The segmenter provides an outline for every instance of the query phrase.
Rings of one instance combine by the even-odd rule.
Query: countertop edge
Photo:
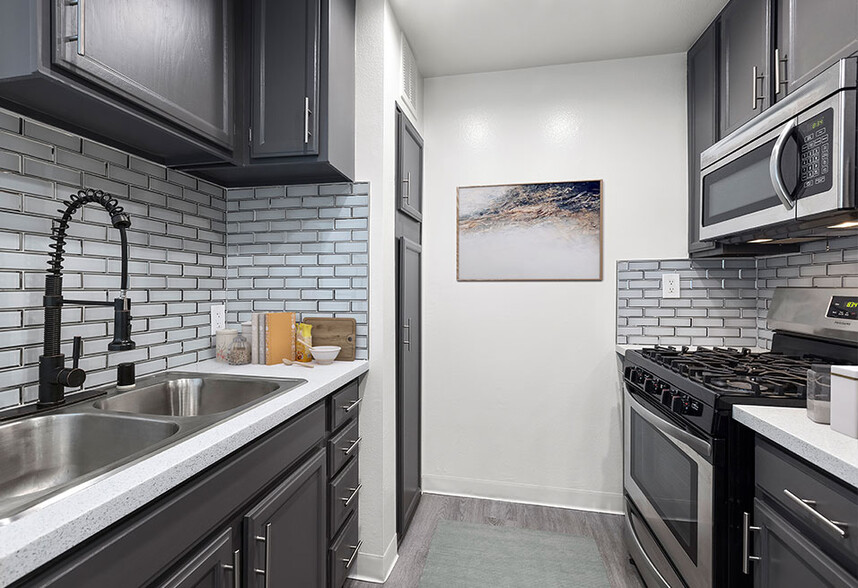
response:
[[[748,427],[778,445],[811,463],[836,478],[858,489],[858,440],[834,431],[827,425],[815,423],[806,417],[806,409],[798,408],[740,405],[733,405],[733,416],[736,421]]]
[[[329,395],[337,389],[368,371],[369,361],[340,362],[327,366],[311,369],[282,366],[228,366],[207,360],[169,370],[174,371],[307,379],[306,384],[253,406],[183,440],[173,447],[157,453],[49,504],[37,509],[6,525],[0,526],[0,586],[5,586],[25,576],[128,515],[143,507],[213,464]]]

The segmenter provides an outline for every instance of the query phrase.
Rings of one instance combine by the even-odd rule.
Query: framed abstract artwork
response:
[[[457,280],[462,281],[531,281],[602,280],[602,180],[581,181],[459,187],[457,197]]]

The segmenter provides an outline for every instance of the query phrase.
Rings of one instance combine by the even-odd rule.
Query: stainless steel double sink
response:
[[[110,473],[163,450],[206,428],[274,396],[288,391],[306,382],[300,379],[275,379],[178,372],[168,372],[138,380],[137,388],[118,392],[115,387],[104,388],[104,396],[69,405],[49,412],[0,425],[0,525],[12,522],[26,511],[93,482]]]

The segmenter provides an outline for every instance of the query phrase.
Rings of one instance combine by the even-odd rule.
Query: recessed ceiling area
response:
[[[390,0],[394,12],[414,52],[421,74],[428,77],[653,55],[686,51],[726,4],[726,0]]]

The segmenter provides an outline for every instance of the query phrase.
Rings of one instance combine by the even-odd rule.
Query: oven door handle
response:
[[[683,443],[689,447],[694,451],[705,458],[710,458],[712,453],[712,447],[710,443],[693,435],[671,423],[659,417],[637,400],[626,390],[626,400],[640,417],[644,419],[654,427],[666,435]]]
[[[794,206],[794,202],[791,198],[780,170],[784,147],[787,141],[792,134],[797,124],[797,118],[792,118],[786,124],[775,143],[769,162],[769,171],[771,180],[777,196],[787,210],[792,210]]]

